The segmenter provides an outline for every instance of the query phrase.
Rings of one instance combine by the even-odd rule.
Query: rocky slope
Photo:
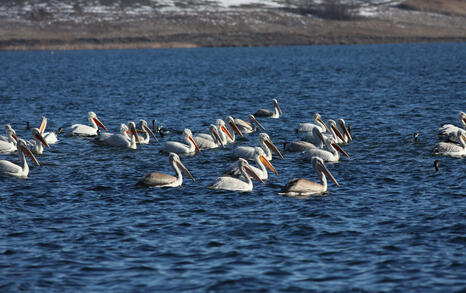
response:
[[[345,2],[330,0],[319,2],[299,0],[137,0],[5,0],[0,3],[0,50],[63,49],[153,48],[227,46],[256,46],[369,43],[466,41],[466,8],[462,0],[410,0],[406,1],[368,0],[349,0]]]

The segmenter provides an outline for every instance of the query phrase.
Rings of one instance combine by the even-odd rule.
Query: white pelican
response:
[[[229,115],[226,119],[226,127],[228,130],[231,136],[227,137],[227,143],[230,144],[234,143],[235,141],[235,133],[242,137],[243,135],[243,134],[238,127],[234,119],[230,116]]]
[[[154,172],[149,173],[142,178],[136,185],[136,187],[177,187],[182,185],[183,180],[181,171],[185,172],[195,183],[195,179],[189,171],[184,165],[181,161],[178,155],[174,153],[169,153],[169,161],[176,174],[176,177],[166,174],[162,173]]]
[[[259,117],[276,118],[279,118],[283,113],[281,109],[278,104],[278,101],[275,99],[273,99],[274,107],[274,111],[263,109],[258,110],[254,115],[254,116]]]
[[[6,124],[4,127],[6,136],[0,135],[0,141],[10,142],[10,137],[9,139],[10,133],[14,133],[12,134],[16,135],[16,131],[14,130],[10,124]],[[15,142],[16,144],[16,139]]]
[[[458,140],[459,140],[459,144],[451,142],[440,142],[435,145],[432,151],[432,154],[437,155],[441,155],[455,157],[461,157],[466,156],[466,135],[464,134],[463,133],[461,129],[457,131],[456,135]]]
[[[333,138],[324,138],[322,134],[319,132],[320,137],[328,149],[329,150],[319,149],[317,148],[309,149],[304,152],[304,156],[307,158],[318,157],[322,158],[325,162],[338,162],[340,158],[339,152],[346,156],[350,159],[350,157],[336,142]]]
[[[140,141],[136,131],[136,127],[135,123],[131,121],[132,122],[128,122],[129,128],[131,134],[129,138],[126,133],[126,129],[122,126],[120,130],[126,134],[101,133],[100,130],[95,140],[96,142],[111,146],[121,147],[133,149],[136,149],[137,147],[136,143]]]
[[[219,136],[223,145],[227,145],[230,139],[230,141],[234,141],[233,137],[230,131],[226,128],[225,123],[222,119],[216,119],[216,128],[217,126]],[[196,138],[201,138],[215,142],[211,135],[206,133],[202,133],[198,135],[197,134]]]
[[[321,140],[320,144],[316,145],[315,145],[312,143],[305,141],[300,140],[302,141],[290,142],[285,142],[284,145],[284,150],[288,152],[303,152],[309,149],[314,148],[321,148],[323,147],[323,143]]]
[[[250,165],[251,169],[263,180],[268,180],[268,173],[266,167],[276,174],[278,175],[278,173],[271,163],[266,159],[264,151],[259,147],[255,147],[255,162],[259,168]],[[222,176],[240,177],[242,175],[237,163],[235,162],[226,170]]]
[[[44,116],[43,115],[41,124],[39,130],[39,131],[42,136],[47,143],[48,144],[54,144],[58,142],[58,138],[57,135],[62,132],[62,128],[61,128],[56,131],[49,132],[45,132],[46,127],[47,123],[47,118]]]
[[[9,161],[4,160],[0,160],[0,175],[7,176],[13,176],[23,178],[27,178],[29,171],[29,167],[25,157],[25,153],[37,166],[41,166],[40,165],[33,153],[28,149],[26,142],[22,139],[18,139],[18,156],[20,160],[22,166],[14,164]]]
[[[463,129],[452,124],[446,124],[441,126],[438,130],[438,136],[441,137],[445,138],[447,141],[451,141],[459,143],[459,137],[457,134],[459,130],[464,135],[466,135],[466,113],[460,111],[459,115],[459,119]]]
[[[327,123],[328,125],[328,132],[324,133],[321,132],[318,127],[314,127],[312,131],[310,132],[306,132],[305,136],[302,140],[310,142],[316,145],[319,145],[321,141],[320,136],[316,133],[320,133],[326,138],[333,138],[337,143],[341,144],[345,142],[345,138],[344,137],[337,128],[337,126],[334,120],[330,119],[329,119]]]
[[[98,127],[99,127],[107,131],[109,131],[107,129],[101,122],[97,117],[97,115],[93,112],[89,112],[88,114],[88,118],[89,122],[92,126],[85,125],[81,124],[75,124],[70,127],[67,133],[68,136],[96,136]]]
[[[207,188],[213,189],[217,189],[235,191],[252,191],[253,185],[251,178],[252,177],[264,184],[264,182],[254,171],[245,159],[240,158],[237,162],[238,167],[241,173],[244,177],[244,179],[237,178],[233,177],[225,176],[218,177],[216,181],[211,185]]]
[[[325,193],[327,190],[327,181],[326,177],[329,177],[338,187],[340,186],[334,177],[327,168],[324,163],[322,159],[318,157],[313,157],[311,161],[312,165],[318,174],[321,181],[321,184],[302,178],[294,178],[289,181],[286,186],[284,186],[279,194],[290,196],[294,196],[301,197],[299,196],[319,195]]]
[[[141,129],[136,131],[139,133],[141,133],[145,134],[145,137],[139,136],[139,143],[142,144],[148,144],[150,140],[150,136],[151,136],[156,140],[154,141],[158,142],[158,140],[154,133],[149,127],[146,121],[141,119],[139,122],[139,126]]]
[[[0,154],[6,154],[14,152],[17,150],[17,142],[18,138],[14,129],[13,129],[9,124],[5,126],[6,138],[8,139],[4,140],[0,140]]]
[[[250,133],[255,132],[257,128],[256,128],[255,124],[261,128],[263,130],[265,130],[264,126],[260,123],[257,120],[252,114],[249,114],[248,117],[248,121],[245,121],[236,117],[234,120],[238,128],[243,134],[246,133],[246,134]]]
[[[313,116],[313,120],[318,124],[310,123],[300,123],[299,126],[300,126],[297,132],[308,132],[312,131],[312,129],[317,127],[321,132],[325,132],[329,131],[326,125],[322,119],[320,114],[319,113],[315,113]]]
[[[32,131],[32,139],[27,142],[28,147],[32,148],[33,152],[39,155],[43,154],[43,146],[50,148],[49,144],[48,144],[38,128],[33,128]]]
[[[220,146],[224,147],[224,145],[220,137],[217,126],[212,124],[209,127],[209,134],[211,139],[206,138],[208,137],[198,135],[198,136],[194,137],[194,140],[200,149],[208,149],[217,148]]]
[[[259,143],[266,155],[266,157],[270,162],[272,159],[272,155],[271,150],[277,154],[280,158],[284,159],[283,155],[281,153],[278,149],[273,143],[270,139],[269,135],[265,133],[260,133],[259,136]],[[232,153],[233,157],[237,157],[246,159],[247,160],[254,160],[255,154],[255,148],[251,146],[240,146],[236,148],[235,148]]]
[[[346,126],[344,119],[340,118],[337,121],[337,127],[336,127],[343,136],[344,138],[344,143],[349,143],[347,142],[352,141],[352,137]]]
[[[200,151],[199,148],[193,138],[191,130],[187,129],[185,129],[183,133],[184,134],[184,138],[188,145],[178,142],[172,141],[168,141],[163,144],[161,148],[161,151],[169,153],[172,152],[174,153],[186,155],[193,154],[197,151],[198,152]]]

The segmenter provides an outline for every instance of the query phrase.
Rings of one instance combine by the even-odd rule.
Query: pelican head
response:
[[[137,143],[140,143],[140,140],[138,135],[137,134],[136,125],[133,121],[129,121],[131,122],[128,122],[128,126],[131,133],[135,138]]]
[[[262,148],[258,147],[255,147],[255,156],[261,161],[263,165],[273,172],[278,175],[278,173],[268,159],[267,161],[266,155]]]
[[[223,147],[224,147],[224,143],[222,141],[218,132],[218,129],[216,125],[211,124],[209,127],[209,132],[216,143],[219,144]]]
[[[46,142],[39,129],[37,128],[33,128],[32,131],[32,137],[48,148],[50,148],[49,144]]]
[[[319,113],[315,113],[313,116],[313,120],[321,124],[321,126],[322,124],[328,133],[329,130],[326,125],[322,119],[320,114]]]
[[[143,132],[147,132],[148,133],[158,142],[158,140],[154,133],[150,128],[145,120],[142,119],[139,121],[139,125]]]
[[[326,166],[323,161],[320,157],[312,157],[311,162],[312,165],[317,172],[318,174],[322,174],[327,177],[331,179],[339,188],[340,186],[339,184],[334,177],[330,172]]]
[[[91,124],[95,124],[94,123],[101,128],[107,131],[108,131],[107,129],[97,117],[97,115],[93,112],[89,112],[88,115],[88,119]]]
[[[269,148],[274,152],[282,159],[284,159],[283,155],[281,153],[278,149],[273,143],[270,138],[268,134],[264,133],[260,133],[259,136],[259,141],[262,142]]]
[[[249,114],[248,117],[249,122],[252,124],[254,124],[254,123],[258,125],[262,130],[265,130],[265,127],[260,123],[259,122],[255,117],[253,114]]]
[[[190,129],[184,129],[183,133],[185,138],[186,142],[188,142],[188,144],[192,143],[197,151],[200,152],[200,150],[193,138],[192,135],[192,133]]]
[[[337,121],[338,124],[350,141],[352,141],[352,138],[350,133],[347,127],[346,128],[346,124],[344,120],[345,119],[339,118]]]
[[[321,139],[325,145],[326,145],[329,150],[332,150],[332,148],[349,158],[351,157],[337,144],[337,143],[335,139],[331,137],[329,138],[324,138],[320,131],[319,130],[318,134]]]
[[[175,168],[176,165],[179,169],[180,169],[188,176],[191,178],[194,183],[195,181],[195,179],[189,171],[184,165],[179,157],[176,153],[169,153],[169,161],[171,165]]]
[[[228,116],[226,119],[228,124],[230,125],[231,129],[233,129],[238,135],[242,137],[243,135],[242,133],[237,126],[236,122],[235,122],[233,117],[232,116]]]
[[[337,137],[342,141],[345,142],[345,140],[343,136],[339,130],[338,129],[335,121],[331,119],[329,119],[327,123],[334,132]]]
[[[253,178],[257,180],[262,183],[264,183],[264,182],[255,172],[250,166],[248,162],[243,158],[239,158],[238,161],[238,168],[241,170],[243,174],[247,174],[248,176]]]
[[[280,115],[283,115],[283,113],[279,105],[278,106],[278,102],[277,99],[274,98],[273,100],[274,106],[278,111]]]
[[[216,122],[216,124],[219,130],[220,131],[224,132],[232,141],[233,139],[233,138],[229,131],[228,130],[225,126],[225,122],[221,119],[217,119]]]
[[[40,166],[39,162],[38,161],[34,155],[28,147],[26,141],[25,141],[22,139],[18,139],[18,150],[19,150],[24,154],[30,158],[33,162],[35,164],[38,166]]]

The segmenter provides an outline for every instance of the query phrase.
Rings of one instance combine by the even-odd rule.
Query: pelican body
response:
[[[133,149],[137,149],[136,143],[138,142],[139,138],[136,131],[136,126],[134,122],[128,122],[129,128],[131,134],[130,137],[126,134],[125,128],[122,126],[121,130],[124,134],[120,133],[116,134],[112,133],[102,133],[99,131],[98,135],[95,139],[95,142],[106,145],[111,146],[127,148]]]
[[[259,143],[263,150],[268,161],[272,161],[272,154],[271,150],[277,154],[281,159],[285,159],[281,153],[278,149],[273,143],[270,139],[269,135],[265,133],[259,133]],[[243,158],[247,160],[254,160],[255,156],[255,148],[251,146],[239,146],[233,150],[233,156],[239,158]]]
[[[182,185],[183,178],[182,177],[182,171],[185,172],[195,183],[195,179],[189,171],[184,165],[181,161],[178,155],[174,153],[169,153],[169,162],[175,172],[176,176],[177,177],[163,173],[153,172],[149,173],[142,178],[136,185],[136,187],[177,187]]]
[[[302,141],[290,142],[284,143],[284,150],[288,152],[303,152],[309,150],[307,149],[320,148],[324,147],[322,142],[316,146],[315,144],[305,141],[300,140]]]
[[[0,175],[5,176],[12,176],[22,178],[27,178],[29,173],[29,167],[25,157],[26,154],[37,166],[41,166],[40,165],[36,158],[27,146],[26,142],[22,139],[18,139],[18,156],[21,163],[19,166],[9,161],[4,160],[0,160]]]
[[[254,116],[259,117],[276,118],[279,118],[283,113],[280,107],[279,107],[277,99],[273,99],[274,107],[274,111],[263,109],[258,110],[254,115]]]
[[[459,115],[459,119],[463,129],[452,124],[446,124],[441,127],[438,129],[438,133],[439,137],[444,138],[448,141],[456,142],[459,143],[459,139],[458,132],[461,132],[462,135],[466,135],[466,113],[460,111]]]
[[[294,178],[289,181],[286,186],[284,186],[279,194],[296,197],[314,195],[321,195],[327,191],[327,181],[326,177],[329,177],[339,188],[339,184],[334,177],[327,168],[324,163],[322,159],[314,156],[311,160],[311,164],[317,173],[322,184],[302,178]]]
[[[250,164],[250,168],[263,180],[268,180],[268,175],[267,168],[273,172],[278,175],[278,173],[271,163],[267,159],[263,150],[259,147],[255,147],[255,161],[258,167],[252,166]],[[237,162],[236,162],[226,170],[222,176],[238,177],[242,177],[242,174]]]
[[[198,153],[200,150],[193,138],[191,130],[187,129],[186,128],[183,132],[185,141],[187,142],[187,145],[179,142],[172,141],[168,141],[163,144],[161,148],[161,151],[169,153],[172,152],[174,153],[186,155],[195,154],[196,150]]]
[[[208,149],[217,148],[220,146],[224,147],[224,143],[223,143],[216,125],[211,124],[209,127],[209,133],[210,137],[206,137],[202,135],[197,135],[199,136],[194,137],[194,140],[200,149]]]
[[[244,134],[255,132],[257,129],[256,125],[260,127],[263,130],[265,130],[264,126],[253,116],[255,115],[249,114],[248,117],[248,121],[244,121],[244,120],[237,118],[233,120],[236,124],[239,130]]]
[[[300,126],[297,130],[297,132],[309,132],[313,130],[313,128],[317,128],[316,127],[323,133],[329,131],[326,125],[322,119],[320,114],[319,113],[315,113],[313,116],[313,120],[318,124],[310,123],[300,123],[299,126]]]
[[[435,145],[432,151],[433,156],[434,155],[439,155],[455,157],[461,157],[466,156],[466,135],[464,135],[461,129],[459,130],[458,130],[456,135],[459,142],[459,144],[452,142],[440,142]]]
[[[99,126],[101,128],[104,130],[108,131],[107,129],[97,117],[97,115],[93,112],[89,112],[88,115],[88,120],[91,125],[91,126],[80,124],[75,124],[70,127],[67,133],[68,136],[82,136],[84,137],[97,136],[97,132]]]
[[[207,188],[214,189],[234,191],[240,191],[244,192],[248,191],[252,191],[253,185],[251,178],[252,177],[262,183],[264,182],[254,171],[245,159],[240,158],[237,162],[237,165],[243,177],[240,178],[225,176],[218,177],[216,181],[211,185]]]

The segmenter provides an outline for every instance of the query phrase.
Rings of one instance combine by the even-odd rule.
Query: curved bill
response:
[[[259,156],[259,157],[262,163],[269,169],[277,175],[278,175],[278,173],[271,163],[262,155]]]
[[[256,123],[262,130],[266,130],[264,126],[260,123],[259,122],[255,117],[255,116],[251,114],[250,113],[249,118],[251,122],[252,125],[253,122]]]
[[[12,133],[11,135],[13,139],[17,142],[18,142],[18,138],[15,133]]]
[[[197,151],[200,152],[200,150],[193,138],[190,136],[188,137],[189,139],[194,145]]]
[[[245,168],[244,169],[247,174],[257,180],[262,183],[264,183],[264,181],[256,174],[252,168],[249,168],[251,167],[247,165],[243,167]]]
[[[228,130],[223,126],[221,126],[221,130],[233,141],[233,138]]]
[[[264,143],[274,152],[282,159],[284,159],[283,155],[281,153],[275,145],[269,140],[265,140]]]
[[[181,161],[177,161],[177,164],[182,171],[188,176],[192,179],[193,182],[197,181],[195,179],[189,171],[184,165]]]
[[[49,144],[48,144],[40,133],[36,133],[35,135],[35,139],[36,137],[42,144],[48,148],[50,148]]]
[[[39,130],[40,134],[43,134],[45,130],[47,123],[47,118],[44,116],[43,115],[42,120]]]
[[[350,157],[340,146],[335,143],[332,143],[332,146],[338,151],[347,157],[350,158]]]
[[[340,124],[340,125],[343,130],[345,134],[349,139],[351,142],[352,140],[352,139],[351,135],[346,127],[347,126],[343,123]]]
[[[328,177],[339,187],[340,187],[339,183],[336,180],[325,165],[326,164],[320,163],[319,164],[319,169]]]
[[[224,143],[222,141],[220,137],[217,129],[215,128],[213,128],[212,131],[212,133],[214,136],[215,141],[223,147],[224,147]]]
[[[463,123],[466,124],[466,117],[463,118]]]
[[[283,115],[283,113],[279,105],[278,106],[278,102],[274,101],[275,107],[279,111],[280,115]]]
[[[332,130],[333,130],[338,137],[344,142],[345,142],[345,140],[342,134],[341,133],[335,126],[331,125]]]
[[[21,149],[25,155],[26,154],[37,166],[40,166],[40,164],[34,155],[26,146],[22,145],[21,144]]]
[[[234,121],[230,121],[229,123],[232,128],[239,136],[243,137],[243,136],[242,132],[239,129]]]
[[[140,143],[140,140],[138,134],[137,136],[137,132],[133,125],[130,125],[130,129],[132,134],[135,138],[137,143]]]
[[[156,141],[157,143],[158,141],[158,140],[154,133],[153,132],[148,126],[144,124],[142,127],[145,131],[149,133]]]
[[[328,133],[329,131],[329,130],[327,126],[324,122],[319,116],[316,120],[322,124],[323,126],[324,124],[324,127]]]
[[[93,118],[93,119],[96,124],[103,129],[107,131],[109,130],[101,123],[101,121],[96,117]]]

